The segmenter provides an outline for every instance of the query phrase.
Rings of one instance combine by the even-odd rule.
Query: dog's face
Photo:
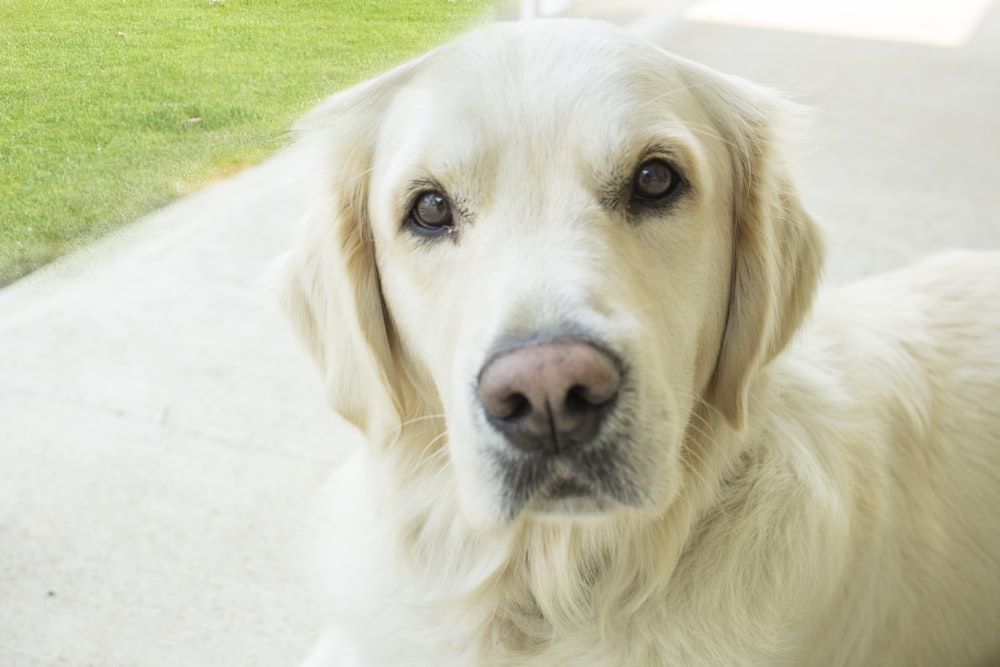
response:
[[[698,411],[710,405],[738,428],[745,418],[749,378],[783,345],[808,302],[818,263],[818,244],[771,152],[768,115],[781,107],[762,94],[678,59],[612,28],[575,21],[496,26],[479,32],[334,99],[316,115],[333,145],[333,197],[296,258],[290,308],[329,377],[334,406],[376,440],[390,439],[406,421],[444,413],[446,455],[466,513],[481,525],[508,521],[520,516],[578,516],[629,511],[661,514],[684,486],[686,436]],[[392,446],[431,446],[404,440]]]
[[[479,513],[510,516],[526,508],[537,512],[594,511],[621,505],[660,509],[676,488],[678,446],[695,398],[707,386],[717,356],[727,309],[732,249],[732,175],[725,145],[677,72],[611,46],[604,54],[583,46],[567,61],[564,44],[549,41],[540,33],[474,41],[458,51],[463,66],[428,67],[395,97],[387,111],[377,144],[369,193],[369,211],[384,299],[398,335],[430,376],[446,415],[448,445],[465,501]],[[557,426],[541,429],[539,446],[516,446],[504,428],[496,428],[479,389],[482,376],[499,352],[568,339],[588,343],[609,359],[619,385],[585,442],[566,443]],[[535,390],[551,403],[564,399],[543,387]],[[547,360],[545,352],[523,363],[538,366]],[[526,408],[544,414],[544,404]]]

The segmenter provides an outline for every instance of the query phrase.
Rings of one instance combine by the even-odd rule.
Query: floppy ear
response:
[[[293,251],[285,258],[283,302],[293,324],[324,374],[329,401],[334,409],[376,443],[387,443],[397,431],[402,413],[402,377],[397,368],[395,344],[383,301],[367,210],[368,174],[372,166],[377,133],[383,116],[396,91],[420,69],[427,55],[331,97],[307,114],[294,128],[302,132],[299,148],[305,157],[304,178],[317,179],[312,208],[306,213]]]
[[[751,382],[757,371],[784,348],[810,307],[822,266],[823,246],[819,230],[800,202],[778,136],[793,106],[776,95],[737,78],[725,76],[690,63],[697,74],[688,73],[692,90],[706,108],[730,149],[734,173],[733,218],[733,263],[727,319],[717,363],[707,398],[737,430],[745,427]]]

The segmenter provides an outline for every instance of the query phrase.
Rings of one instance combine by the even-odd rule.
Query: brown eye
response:
[[[418,195],[411,210],[409,218],[418,231],[434,233],[444,231],[452,226],[453,218],[450,204],[444,194],[436,191],[425,191]]]
[[[632,191],[633,197],[638,200],[646,202],[654,202],[662,199],[673,193],[680,183],[680,178],[674,169],[667,163],[661,160],[655,159],[641,163],[633,176]]]

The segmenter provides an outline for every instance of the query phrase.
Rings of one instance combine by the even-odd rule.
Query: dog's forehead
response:
[[[682,116],[691,111],[691,98],[675,61],[666,52],[618,28],[582,21],[540,21],[523,24],[503,24],[477,31],[441,49],[397,95],[391,114],[399,120],[388,125],[396,135],[390,143],[422,153],[435,147],[475,146],[481,150],[491,144],[507,147],[540,138],[550,150],[554,145],[553,137],[563,137],[570,146],[593,140],[596,132],[609,144],[625,136],[636,136],[635,128],[666,119],[674,109]]]

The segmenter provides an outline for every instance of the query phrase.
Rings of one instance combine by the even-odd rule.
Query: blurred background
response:
[[[108,3],[0,0],[0,480],[0,665],[90,667],[205,665],[293,665],[304,656],[324,619],[310,577],[310,523],[325,480],[357,440],[324,405],[322,383],[277,309],[267,275],[289,243],[308,194],[297,179],[286,131],[293,119],[337,89],[363,79],[482,21],[554,16],[591,17],[626,25],[678,54],[782,91],[811,109],[808,126],[793,148],[803,199],[825,228],[829,244],[827,284],[836,285],[949,247],[1000,247],[1000,3],[996,0],[528,0],[498,4],[479,0],[320,3],[235,0]]]

